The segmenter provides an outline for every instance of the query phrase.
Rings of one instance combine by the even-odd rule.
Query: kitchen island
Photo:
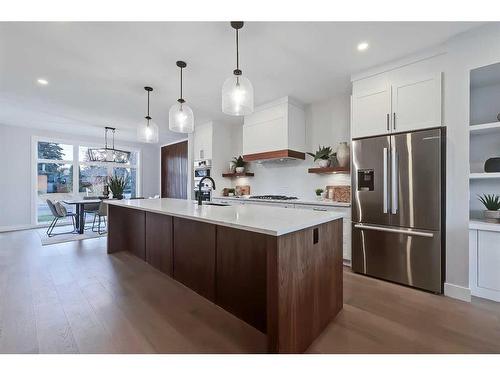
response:
[[[177,281],[263,332],[267,335],[268,351],[272,353],[299,353],[305,351],[308,347],[342,308],[342,217],[337,213],[250,205],[236,206],[198,205],[189,200],[163,199],[108,201],[108,253],[128,251]]]

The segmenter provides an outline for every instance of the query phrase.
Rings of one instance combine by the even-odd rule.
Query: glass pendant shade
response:
[[[254,110],[254,91],[251,82],[245,77],[241,75],[233,75],[224,82],[222,90],[222,111],[226,114],[236,116],[242,116],[251,114]]]
[[[158,143],[159,139],[159,129],[157,125],[151,120],[145,119],[140,125],[137,130],[137,137],[139,142],[148,143]]]
[[[171,106],[169,113],[169,130],[176,132],[183,133],[192,133],[194,130],[194,117],[192,109],[184,102],[178,102]]]

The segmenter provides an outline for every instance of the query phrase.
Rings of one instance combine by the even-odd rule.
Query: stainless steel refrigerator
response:
[[[445,128],[427,130],[357,139],[352,141],[352,269],[356,272],[442,294],[444,281],[445,195]]]

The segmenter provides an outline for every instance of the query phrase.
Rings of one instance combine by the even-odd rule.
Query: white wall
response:
[[[248,169],[255,173],[255,177],[240,178],[227,182],[225,187],[247,184],[251,186],[251,194],[255,195],[268,194],[279,194],[295,196],[304,199],[315,199],[314,189],[323,188],[328,185],[350,185],[350,175],[326,175],[310,174],[306,171],[314,165],[311,157],[307,156],[305,161],[292,161],[257,163],[250,163]],[[349,140],[350,96],[346,94],[333,97],[323,101],[311,104],[306,106],[306,141],[307,151],[315,152],[319,145],[337,147],[340,142]],[[232,141],[231,151],[234,156],[240,155],[242,151],[242,125],[233,125],[231,137]]]
[[[32,196],[32,173],[33,169],[31,155],[32,136],[101,144],[104,139],[72,135],[44,130],[0,125],[0,159],[2,163],[0,185],[0,230],[5,230],[10,228],[25,227],[30,226],[32,222],[31,202]],[[116,148],[121,146],[141,149],[141,195],[148,197],[159,193],[160,187],[160,178],[159,169],[160,153],[159,146],[128,142],[121,142],[116,140]]]

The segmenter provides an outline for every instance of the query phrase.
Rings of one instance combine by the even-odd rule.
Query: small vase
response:
[[[232,173],[233,173],[235,169],[235,165],[234,162],[230,162],[229,165],[229,172]]]
[[[322,168],[327,168],[330,164],[330,160],[328,159],[324,160],[326,159],[320,159],[318,162],[319,167]]]
[[[487,219],[496,220],[500,219],[500,210],[485,210],[484,213],[484,217]]]
[[[338,147],[336,154],[336,157],[338,161],[340,167],[346,167],[349,165],[350,159],[350,152],[349,147],[346,142],[341,142]]]
[[[245,169],[244,167],[237,167],[235,168],[236,172],[237,173],[243,173]]]

